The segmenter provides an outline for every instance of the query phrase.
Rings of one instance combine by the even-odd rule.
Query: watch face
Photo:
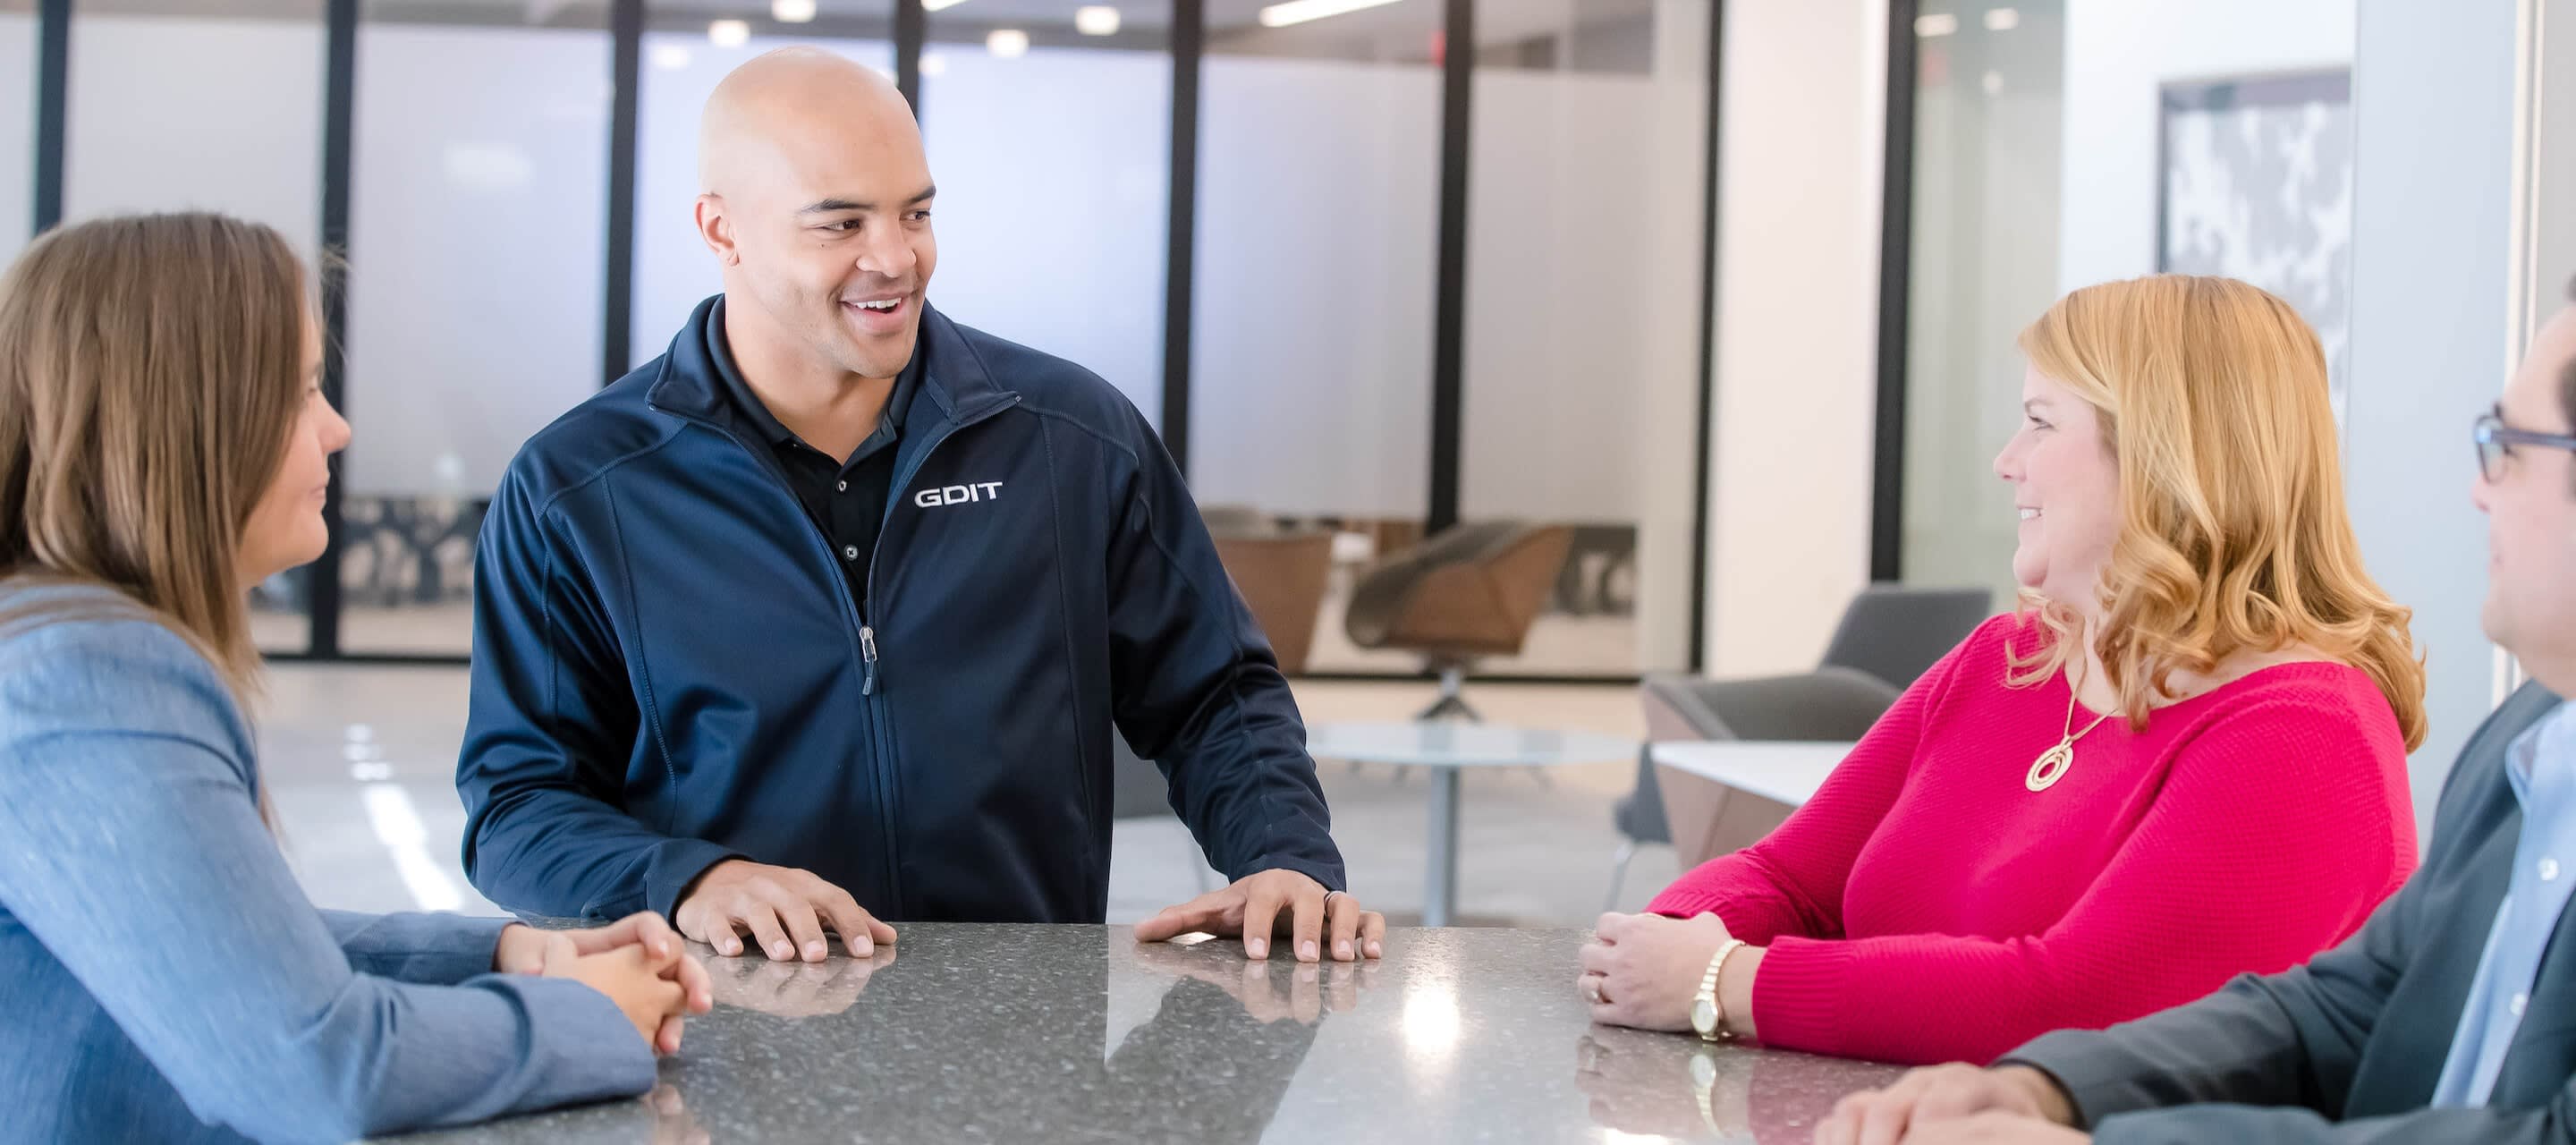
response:
[[[1691,1021],[1695,1031],[1703,1035],[1709,1035],[1716,1031],[1718,1015],[1717,1008],[1712,1000],[1705,998],[1694,999],[1690,1014]]]

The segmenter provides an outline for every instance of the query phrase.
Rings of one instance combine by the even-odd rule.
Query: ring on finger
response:
[[[1580,979],[1579,991],[1588,1003],[1597,1005],[1606,1002],[1602,992],[1603,978],[1597,974],[1587,974]]]

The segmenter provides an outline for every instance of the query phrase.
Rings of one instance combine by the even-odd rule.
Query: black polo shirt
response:
[[[859,445],[845,464],[802,441],[769,411],[743,379],[723,335],[720,302],[715,320],[708,323],[709,355],[738,413],[771,448],[791,487],[839,561],[852,599],[866,615],[869,564],[888,509],[898,446],[908,406],[917,388],[922,356],[918,353],[898,376],[874,432]]]

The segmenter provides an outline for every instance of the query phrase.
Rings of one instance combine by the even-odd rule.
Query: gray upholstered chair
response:
[[[1461,524],[1384,562],[1367,573],[1354,589],[1344,623],[1352,642],[1363,649],[1399,649],[1419,654],[1442,681],[1439,699],[1416,717],[1428,720],[1456,714],[1472,721],[1481,718],[1461,697],[1465,675],[1484,657],[1518,655],[1533,623],[1545,608],[1572,544],[1570,528],[1508,519]]]
[[[1868,674],[1901,691],[1967,637],[1980,624],[1994,614],[1992,592],[1983,588],[1924,588],[1893,584],[1873,584],[1860,593],[1847,608],[1821,660],[1822,667],[1850,669]]]
[[[1846,609],[1816,671],[1788,676],[1717,680],[1674,674],[1651,674],[1641,684],[1649,741],[1708,740],[1856,742],[1918,677],[1992,614],[1992,594],[1986,589],[1936,589],[1877,583],[1864,590]],[[1626,837],[1615,856],[1610,898],[1614,903],[1628,864],[1640,845],[1689,840],[1695,852],[1725,853],[1760,838],[1787,816],[1788,806],[1742,797],[1696,777],[1664,775],[1671,783],[1658,782],[1656,769],[1642,758],[1637,788],[1614,805],[1614,823]],[[1660,821],[1648,827],[1649,809]],[[1710,855],[1684,856],[1693,863]]]

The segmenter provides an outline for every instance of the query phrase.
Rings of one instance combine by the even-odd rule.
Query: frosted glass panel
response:
[[[1480,36],[1494,23],[1513,38],[1482,51],[1473,80],[1461,514],[1466,519],[1516,518],[1571,527],[1573,549],[1519,656],[1487,662],[1486,671],[1618,675],[1684,665],[1688,648],[1701,319],[1702,226],[1708,35],[1705,4],[1496,4],[1479,5]]]
[[[600,387],[610,41],[598,30],[367,23],[359,28],[346,391],[356,438],[347,455],[345,648],[370,651],[464,652],[470,644],[471,559],[476,527],[505,466],[526,438]]]
[[[318,247],[324,46],[320,0],[283,0],[272,4],[191,4],[183,15],[76,10],[72,21],[65,131],[64,214],[66,223],[126,212],[217,210],[278,228],[309,261]],[[24,135],[34,85],[11,82],[0,95],[0,210],[0,248],[15,251],[30,221],[31,136]],[[301,651],[309,647],[309,570],[297,569],[274,578],[251,596],[254,640],[268,651]],[[30,62],[32,19],[0,14],[0,54]]]
[[[1158,36],[1143,41],[1133,23],[1121,24],[1131,47],[1039,46],[1021,55],[998,55],[981,43],[939,43],[944,14],[932,16],[933,45],[925,51],[922,102],[929,159],[941,192],[934,217],[941,258],[930,294],[934,304],[959,321],[1079,363],[1108,380],[1152,421],[1160,423],[1170,124],[1170,62]],[[1055,22],[1069,19],[1075,6],[1067,3]]]
[[[1202,502],[1241,502],[1275,513],[1419,519],[1426,512],[1439,117],[1438,73],[1426,65],[1211,56],[1206,60],[1202,89],[1191,441],[1194,478]]]

